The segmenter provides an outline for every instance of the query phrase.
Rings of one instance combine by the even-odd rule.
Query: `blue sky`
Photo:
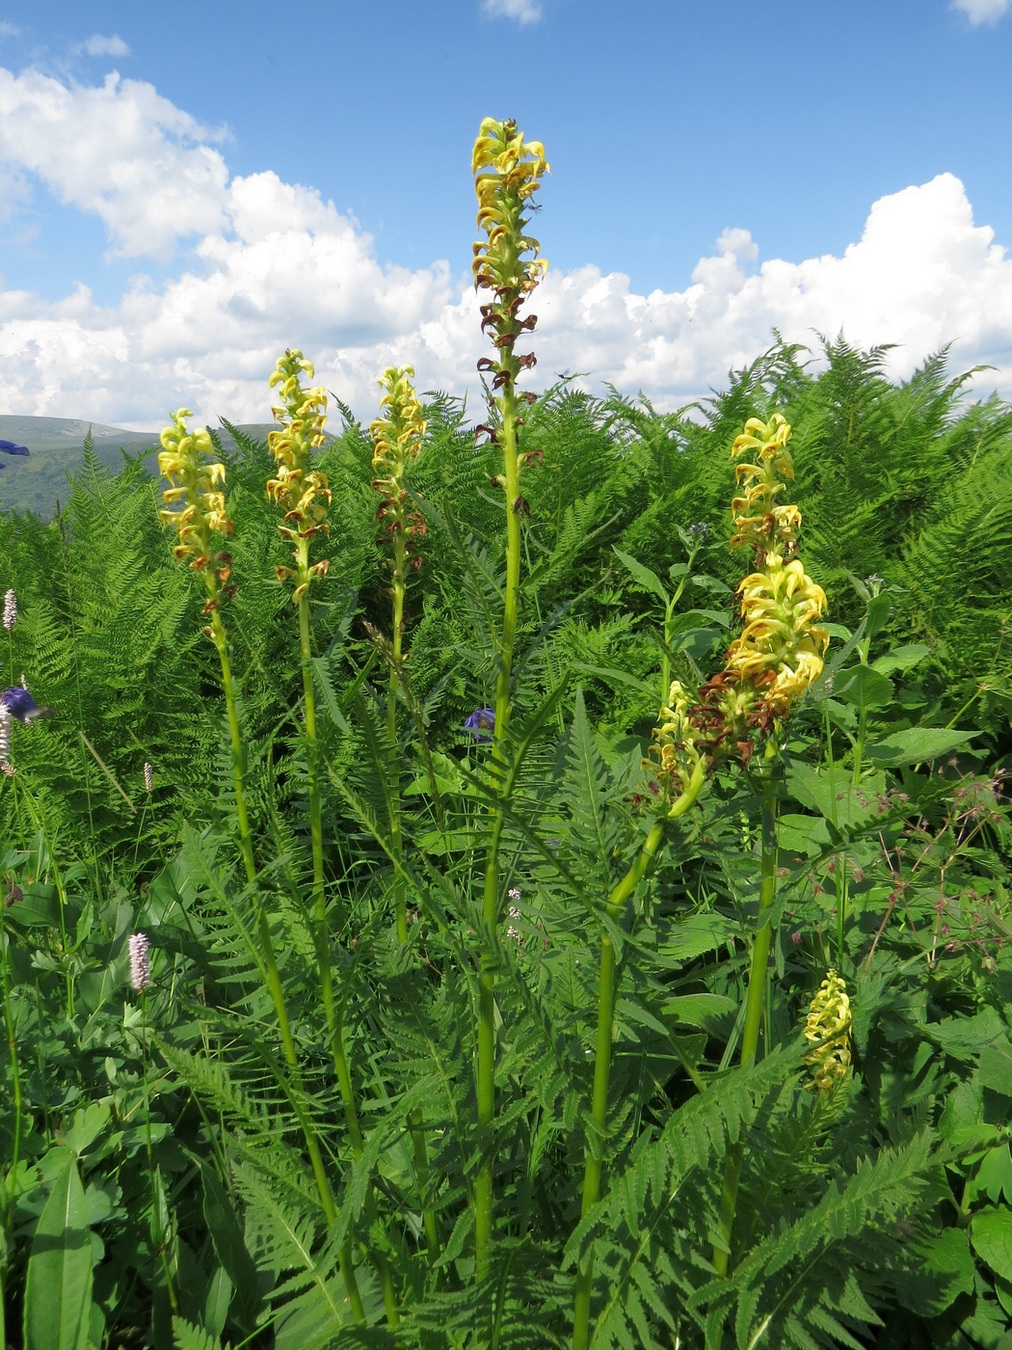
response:
[[[672,407],[721,384],[728,368],[760,355],[773,328],[817,346],[816,332],[899,345],[893,365],[900,378],[940,342],[954,341],[954,367],[989,362],[998,368],[975,386],[1012,396],[1012,0],[724,0],[445,0],[439,5],[334,1],[288,9],[246,2],[241,25],[215,4],[57,3],[0,12],[0,409],[151,428],[184,402],[209,421],[266,417],[266,376],[284,345],[299,345],[317,361],[319,376],[365,418],[373,414],[375,380],[387,363],[414,363],[420,387],[474,391],[474,363],[483,353],[467,279],[475,215],[469,151],[483,115],[510,116],[545,145],[551,165],[535,230],[552,269],[537,302],[539,375],[579,371],[593,390],[606,380]]]

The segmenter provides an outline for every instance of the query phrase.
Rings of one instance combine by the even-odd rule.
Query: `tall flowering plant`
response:
[[[758,915],[746,997],[740,1063],[754,1063],[758,1049],[773,928],[770,916],[776,893],[778,843],[779,743],[781,728],[795,700],[821,675],[830,634],[818,621],[826,611],[826,595],[805,571],[798,553],[799,507],[781,500],[795,471],[788,447],[792,427],[776,412],[767,423],[752,417],[731,446],[739,494],[732,501],[732,546],[753,549],[753,569],[737,587],[742,630],[727,652],[724,669],[701,688],[694,718],[708,753],[715,759],[733,754],[747,767],[760,747],[761,851]],[[744,1145],[741,1140],[728,1150],[713,1261],[719,1275],[727,1272]]]
[[[185,420],[192,415],[188,409],[179,409],[160,435],[159,471],[169,480],[160,519],[175,530],[177,539],[172,551],[178,561],[186,561],[201,580],[206,597],[202,613],[210,621],[203,631],[211,638],[219,655],[230,736],[240,846],[247,878],[254,892],[259,950],[250,934],[246,939],[270,994],[277,1019],[293,1100],[299,1101],[303,1094],[302,1075],[268,920],[256,886],[258,876],[245,791],[245,760],[223,608],[234,592],[231,576],[232,557],[218,542],[233,534],[224,496],[225,468],[214,456],[214,445],[205,427],[190,433]],[[325,1215],[333,1223],[337,1212],[315,1127],[306,1112],[299,1107],[299,1118]],[[357,1296],[351,1276],[345,1275],[353,1301]]]
[[[392,850],[397,857],[401,850],[400,772],[397,751],[397,698],[401,680],[406,592],[410,572],[421,564],[417,545],[426,532],[425,520],[410,504],[405,479],[409,463],[418,457],[427,425],[411,381],[415,371],[409,367],[387,369],[379,382],[384,391],[381,401],[381,415],[369,425],[374,448],[372,487],[382,498],[375,515],[382,528],[378,542],[390,580],[391,616],[390,668],[387,692],[386,719]],[[407,942],[406,898],[403,877],[396,881],[396,923],[399,942]]]
[[[280,395],[280,402],[271,408],[277,425],[268,435],[268,447],[276,462],[276,475],[266,483],[266,495],[284,512],[278,530],[282,538],[291,544],[294,567],[278,565],[275,572],[281,584],[292,584],[291,602],[298,607],[303,695],[317,937],[325,1001],[331,1006],[326,930],[326,902],[323,871],[322,808],[320,792],[309,598],[310,584],[326,576],[329,569],[329,557],[310,563],[311,545],[316,536],[330,534],[327,519],[331,495],[326,476],[312,465],[312,454],[324,443],[327,397],[323,387],[303,388],[302,376],[314,377],[314,368],[298,349],[288,349],[277,361],[268,385]]]
[[[517,628],[521,551],[520,516],[527,508],[520,490],[521,474],[538,456],[521,452],[518,377],[537,362],[533,353],[518,354],[517,339],[536,328],[536,315],[521,317],[521,311],[548,268],[536,239],[526,233],[532,200],[549,168],[541,142],[527,141],[513,120],[484,119],[471,157],[479,208],[476,222],[486,237],[474,244],[473,272],[476,289],[490,293],[481,307],[482,328],[491,338],[495,355],[481,358],[477,368],[489,377],[490,423],[481,428],[502,452],[502,470],[494,479],[505,495],[506,563],[502,626],[497,645],[498,662],[490,766],[498,791],[505,788],[513,656]],[[475,1186],[475,1277],[481,1282],[488,1274],[491,1248],[494,1153],[492,1130],[495,1109],[494,936],[505,897],[500,895],[499,844],[505,817],[502,801],[492,806],[483,893],[476,1084],[480,1161]]]
[[[170,486],[163,491],[164,506],[159,513],[163,524],[174,528],[178,540],[171,550],[177,561],[185,562],[200,579],[206,598],[202,613],[209,621],[203,632],[213,641],[219,657],[228,718],[241,851],[249,881],[256,875],[244,780],[244,755],[230,661],[228,638],[222,611],[236,590],[231,580],[232,556],[221,544],[231,536],[234,528],[227,512],[224,492],[225,466],[218,460],[207,428],[188,429],[189,408],[183,408],[171,414],[171,423],[161,431],[158,467]]]

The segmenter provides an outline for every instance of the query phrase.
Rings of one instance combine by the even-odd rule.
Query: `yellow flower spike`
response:
[[[526,141],[514,122],[483,119],[471,159],[479,208],[476,222],[487,238],[474,244],[473,271],[475,287],[493,292],[492,302],[481,307],[483,328],[491,334],[497,357],[483,359],[478,368],[493,372],[492,389],[510,388],[520,370],[535,363],[532,355],[517,358],[512,350],[520,333],[534,331],[536,315],[523,320],[518,316],[521,306],[547,270],[547,263],[538,256],[539,242],[524,232],[528,222],[523,213],[540,184],[540,179],[549,169],[542,143]]]
[[[697,741],[695,728],[691,720],[689,696],[679,680],[673,680],[670,686],[668,704],[660,710],[658,721],[653,733],[653,741],[641,766],[655,779],[662,802],[673,811],[679,807],[680,799],[691,793],[693,801],[702,783],[705,766]]]
[[[731,502],[734,525],[731,546],[751,545],[755,548],[791,553],[796,547],[801,515],[796,505],[777,505],[776,499],[785,489],[786,481],[794,478],[793,464],[787,445],[793,431],[781,413],[775,413],[767,423],[755,417],[747,420],[744,433],[735,438],[730,453],[735,458],[747,451],[756,452],[756,462],[740,462],[735,469],[735,481],[742,494]]]
[[[425,522],[419,513],[411,509],[405,485],[407,464],[420,453],[427,424],[412,384],[413,367],[388,367],[378,382],[384,391],[379,405],[388,415],[375,419],[369,427],[374,449],[372,465],[375,476],[372,485],[382,499],[374,517],[383,524],[383,532],[377,542],[381,546],[389,546],[392,554],[385,561],[391,573],[395,592],[399,587],[402,597],[409,567],[418,567],[417,542],[426,532]]]
[[[162,492],[165,508],[158,512],[163,525],[175,527],[178,542],[171,551],[178,561],[189,561],[190,568],[202,575],[207,595],[204,613],[217,610],[223,600],[231,598],[235,588],[226,584],[231,570],[231,556],[216,548],[214,535],[231,536],[233,527],[227,513],[224,493],[219,490],[225,483],[225,467],[217,461],[208,462],[204,457],[214,453],[214,445],[205,427],[190,434],[185,419],[192,415],[187,408],[171,414],[172,423],[160,433],[159,469],[171,485]]]
[[[830,969],[810,1003],[803,1035],[815,1048],[804,1058],[811,1071],[811,1081],[806,1086],[811,1090],[828,1091],[848,1077],[851,1067],[850,1030],[852,1019],[849,999],[844,981],[834,969]]]
[[[311,467],[311,453],[325,442],[327,395],[322,387],[302,388],[302,375],[314,378],[314,368],[299,349],[288,349],[278,360],[268,382],[270,389],[279,387],[281,403],[271,408],[279,427],[268,434],[268,446],[277,464],[276,475],[265,484],[267,496],[283,511],[283,523],[278,526],[281,536],[293,542],[297,570],[281,579],[295,581],[292,599],[296,606],[307,591],[311,581],[326,574],[309,563],[309,542],[318,532],[328,533],[327,516],[332,494],[325,475]]]
[[[786,564],[777,553],[766,555],[766,572],[751,573],[738,587],[743,630],[728,651],[725,669],[735,672],[739,679],[755,683],[766,677],[763,695],[778,716],[785,716],[791,702],[820,675],[829,638],[827,631],[814,622],[826,611],[825,593],[805,572],[798,558]]]

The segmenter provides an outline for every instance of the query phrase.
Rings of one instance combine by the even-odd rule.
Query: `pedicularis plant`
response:
[[[989,582],[984,605],[942,591],[947,541],[962,541],[967,574],[982,578],[974,511],[997,501],[987,547],[1012,561],[1012,411],[958,408],[937,363],[893,391],[874,363],[839,344],[815,376],[781,343],[697,417],[581,395],[570,383],[533,391],[530,302],[547,269],[527,223],[548,162],[512,121],[484,120],[473,153],[480,233],[473,260],[481,307],[488,420],[471,429],[457,399],[416,395],[412,366],[387,368],[376,420],[326,434],[328,397],[300,349],[286,350],[269,379],[274,426],[264,445],[233,428],[190,430],[182,409],[162,434],[160,524],[139,462],[111,479],[92,455],[60,521],[0,520],[8,667],[0,727],[7,838],[0,848],[0,980],[11,1110],[0,1124],[3,1342],[43,1350],[389,1347],[664,1347],[1005,1346],[1012,1299],[1010,832],[999,736],[1012,696],[1004,633],[1012,612],[1007,580]],[[907,470],[922,491],[923,538],[905,508],[881,536],[876,521]],[[866,443],[887,426],[921,429],[903,450]],[[794,463],[808,504],[802,561]]]

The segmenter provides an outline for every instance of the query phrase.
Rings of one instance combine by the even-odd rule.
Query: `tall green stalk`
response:
[[[748,456],[735,467],[739,495],[732,500],[733,531],[731,546],[752,548],[755,568],[737,587],[743,632],[730,645],[722,672],[703,687],[697,722],[706,727],[714,752],[727,755],[733,748],[747,765],[758,743],[764,748],[761,775],[761,847],[758,913],[745,1005],[741,1065],[755,1064],[764,1014],[768,964],[773,935],[772,912],[776,892],[777,828],[780,770],[777,748],[791,705],[821,673],[830,635],[816,622],[826,610],[823,590],[807,575],[797,555],[801,513],[797,506],[779,500],[795,473],[788,445],[793,431],[782,415],[775,412],[767,423],[751,417],[732,445],[731,457]],[[728,1148],[712,1260],[718,1275],[727,1274],[745,1141],[742,1137]]]
[[[592,1126],[588,1133],[581,1210],[583,1220],[600,1198],[606,1141],[614,1014],[617,991],[615,947],[608,928],[605,924],[602,929],[598,985],[599,989],[595,1060],[591,1115]],[[622,879],[613,889],[606,902],[604,916],[611,925],[618,922],[625,906],[642,880],[662,845],[667,821],[679,818],[694,804],[705,782],[706,764],[700,756],[693,765],[684,788],[664,817],[653,824],[634,861]],[[573,1350],[586,1350],[589,1338],[593,1261],[589,1254],[580,1264],[577,1275],[573,1330]]]
[[[778,844],[777,823],[780,780],[775,741],[770,740],[766,747],[761,788],[761,845],[759,901],[746,1001],[740,1060],[742,1067],[751,1066],[756,1061],[764,1010],[769,957],[774,930],[770,914],[776,894]],[[713,1263],[718,1275],[726,1275],[729,1262],[732,1232],[744,1151],[743,1136],[729,1146],[725,1160],[725,1171],[718,1218],[718,1230],[722,1240],[713,1247]]]
[[[176,528],[178,539],[173,556],[188,563],[201,578],[207,595],[203,613],[211,620],[205,631],[218,651],[230,741],[240,849],[248,884],[252,888],[262,966],[282,1041],[283,1054],[291,1082],[289,1096],[299,1121],[327,1225],[336,1222],[337,1209],[316,1131],[305,1107],[303,1081],[268,919],[256,887],[257,872],[245,785],[245,756],[225,626],[220,607],[231,597],[231,556],[219,547],[215,535],[231,536],[232,528],[220,487],[224,482],[224,466],[204,459],[214,451],[206,428],[190,434],[184,420],[192,414],[181,408],[161,434],[160,469],[171,485],[163,494],[167,509],[160,511],[163,522]],[[342,1254],[341,1266],[353,1311],[359,1320],[364,1320],[364,1309],[348,1251]]]
[[[476,1084],[479,1166],[474,1188],[475,1280],[480,1283],[489,1275],[492,1245],[495,1156],[495,999],[496,933],[500,912],[499,855],[505,819],[504,791],[509,769],[509,738],[514,647],[517,630],[521,556],[520,514],[528,508],[520,492],[521,473],[531,460],[519,452],[517,376],[536,362],[533,354],[518,355],[513,348],[521,333],[534,331],[536,316],[520,319],[519,311],[547,268],[536,240],[526,234],[525,210],[548,166],[541,143],[525,141],[515,122],[487,118],[482,122],[471,159],[479,205],[478,224],[488,237],[474,245],[473,271],[476,288],[490,290],[493,300],[481,306],[482,326],[492,337],[496,356],[481,358],[477,367],[490,376],[492,424],[483,428],[502,452],[502,472],[494,479],[505,495],[506,563],[502,625],[497,644],[497,676],[491,756],[492,789],[497,799],[490,805],[483,891],[479,962]]]
[[[276,476],[267,482],[267,495],[285,512],[278,532],[292,544],[295,567],[277,566],[278,580],[293,583],[292,601],[298,609],[313,883],[313,915],[310,927],[315,951],[325,1020],[350,1146],[357,1163],[365,1151],[343,1031],[343,1018],[335,995],[330,954],[330,927],[324,875],[322,816],[309,596],[311,585],[328,574],[329,558],[310,563],[310,543],[318,534],[328,535],[327,512],[332,497],[325,475],[312,467],[312,452],[323,443],[327,396],[321,387],[302,389],[301,374],[314,375],[313,365],[296,349],[289,349],[277,362],[269,386],[278,386],[282,404],[271,409],[279,426],[268,434],[268,446],[277,464]],[[388,1322],[395,1329],[400,1321],[390,1268],[382,1253],[373,1252],[373,1261],[380,1278]],[[366,1195],[366,1215],[371,1225],[376,1213],[371,1183]],[[342,1258],[351,1265],[347,1245]]]
[[[378,382],[385,391],[380,406],[387,414],[372,421],[374,487],[382,498],[375,517],[384,526],[379,543],[389,547],[382,560],[390,574],[391,632],[385,714],[386,730],[386,787],[389,807],[390,851],[395,861],[394,887],[396,932],[399,946],[408,943],[407,886],[402,866],[403,848],[401,783],[397,712],[405,680],[403,642],[405,623],[405,599],[410,568],[420,565],[416,542],[425,534],[425,521],[410,507],[405,480],[407,464],[419,455],[427,425],[411,382],[415,370],[411,367],[388,367]],[[429,1160],[421,1113],[415,1109],[409,1118],[429,1262],[433,1265],[439,1257],[440,1245],[435,1210],[429,1190]]]

